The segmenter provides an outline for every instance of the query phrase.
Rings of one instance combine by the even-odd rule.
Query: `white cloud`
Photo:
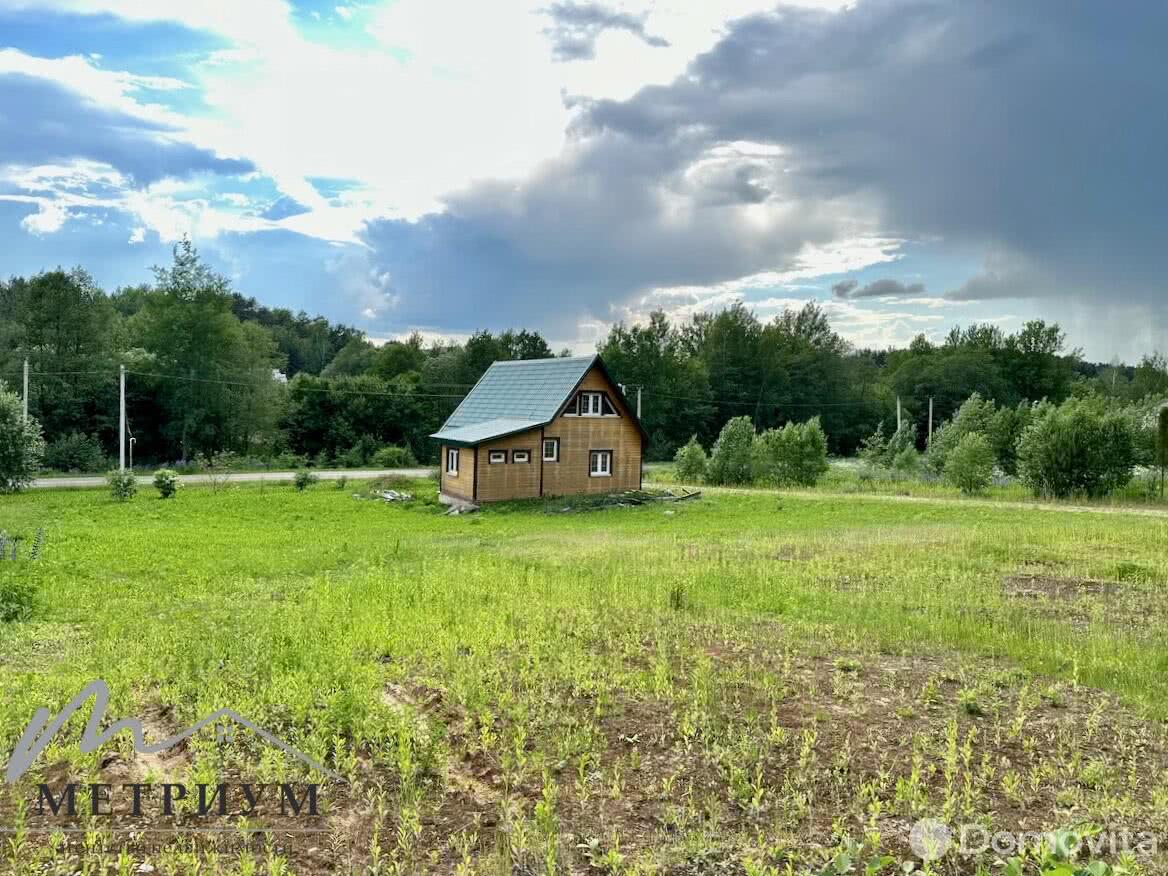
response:
[[[61,204],[43,199],[38,202],[38,212],[28,215],[21,220],[21,227],[30,233],[39,236],[55,233],[61,229],[71,215]]]

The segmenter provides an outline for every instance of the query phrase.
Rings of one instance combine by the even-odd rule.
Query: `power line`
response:
[[[345,394],[380,397],[413,397],[461,399],[466,394],[443,394],[419,392],[411,389],[392,392],[383,392],[333,387],[308,387],[303,385],[295,387],[296,391]],[[154,378],[203,383],[261,388],[267,384],[182,375],[177,375],[135,371],[127,369],[127,374]]]
[[[864,399],[840,402],[800,402],[754,401],[713,397],[693,397],[660,392],[649,386],[638,384],[646,395],[674,401],[682,401],[701,404],[733,405],[748,408],[788,408],[809,409],[848,408],[884,405],[880,399]],[[432,393],[410,388],[390,391],[375,391],[333,386],[319,387],[296,385],[296,391],[332,394],[392,398],[409,397],[443,399],[463,399],[467,393]],[[126,369],[126,374],[156,379],[252,388],[258,389],[270,385],[264,382],[247,381],[189,375],[170,374]],[[31,376],[110,376],[105,370],[71,370],[67,371],[30,371]],[[423,384],[428,387],[471,387],[475,384],[447,383]]]
[[[849,407],[883,403],[877,399],[866,399],[847,402],[801,403],[750,401],[743,401],[732,399],[706,398],[679,396],[655,391],[650,388],[645,388],[645,394],[673,400],[712,404],[728,404],[739,405],[753,408],[757,407],[804,408]]]

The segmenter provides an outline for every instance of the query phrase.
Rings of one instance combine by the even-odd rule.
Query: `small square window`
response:
[[[507,462],[507,455],[506,451],[498,450],[489,451],[489,456],[488,458],[489,464],[502,464]]]
[[[530,463],[530,450],[512,450],[512,463]]]
[[[545,462],[559,462],[559,438],[545,438],[543,442],[543,453],[542,457]]]

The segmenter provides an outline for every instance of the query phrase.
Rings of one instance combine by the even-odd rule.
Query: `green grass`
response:
[[[890,471],[869,467],[855,459],[834,459],[827,472],[809,492],[834,495],[878,495],[931,498],[967,499],[958,488],[934,477],[926,477],[923,472],[917,475],[899,476]],[[1018,478],[1002,478],[977,497],[980,501],[989,501],[1083,505],[1102,508],[1153,508],[1168,509],[1168,501],[1160,497],[1158,490],[1159,480],[1154,471],[1140,471],[1127,486],[1106,497],[1090,499],[1079,497],[1069,501],[1037,499]],[[672,463],[660,462],[647,464],[645,480],[658,485],[679,484]]]
[[[0,529],[29,538],[42,525],[48,537],[41,560],[0,563],[0,592],[30,584],[35,597],[26,617],[0,625],[0,744],[10,750],[37,707],[59,707],[95,677],[110,683],[115,717],[163,709],[171,726],[184,726],[221,707],[232,707],[352,779],[331,805],[337,860],[375,873],[378,860],[427,871],[501,872],[510,863],[545,870],[546,858],[614,870],[675,864],[701,854],[811,864],[815,849],[842,842],[836,818],[861,842],[872,805],[908,818],[969,803],[968,818],[1034,810],[1051,823],[1067,821],[1058,788],[1095,819],[1168,812],[1153,771],[1123,810],[1128,743],[1159,759],[1168,709],[1168,518],[1098,513],[1037,513],[1008,505],[868,502],[842,497],[707,493],[700,501],[561,513],[562,503],[513,503],[472,515],[445,517],[433,503],[433,481],[416,481],[417,503],[397,506],[355,496],[357,485],[188,487],[168,502],[144,488],[132,502],[116,503],[103,491],[45,491],[0,498]],[[193,739],[182,768],[193,774],[301,775],[296,767],[246,737],[223,746],[209,734]],[[944,782],[949,723],[980,734],[968,772],[986,786],[970,803]],[[65,763],[76,775],[99,775],[102,753],[83,754],[75,747],[84,720],[75,718],[39,765]],[[864,765],[864,739],[914,725],[884,766]],[[1010,726],[1043,708],[1032,748],[1004,748]],[[1111,744],[1100,754],[1084,729],[1101,705]],[[294,873],[327,869],[302,847],[287,855]],[[1099,758],[1085,792],[1075,754]],[[847,776],[833,767],[844,744],[857,751]],[[1051,775],[1011,777],[1029,757]],[[642,824],[622,801],[652,793],[633,808],[656,813]],[[887,827],[878,847],[909,853]],[[107,747],[133,758],[125,737]]]

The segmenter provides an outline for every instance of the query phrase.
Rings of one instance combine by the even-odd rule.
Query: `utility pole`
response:
[[[120,367],[120,400],[119,423],[120,440],[119,443],[119,465],[120,471],[124,472],[126,465],[126,411],[125,388],[125,368],[123,364]]]
[[[934,401],[933,397],[930,397],[929,402],[928,433],[928,441],[931,442],[933,431],[934,405]]]
[[[641,416],[642,386],[638,386],[637,391],[637,416],[639,420]]]
[[[23,417],[26,422],[28,419],[29,378],[29,362],[26,357],[23,364]]]
[[[901,431],[902,423],[902,417],[901,400],[898,394],[897,399],[897,432]]]

